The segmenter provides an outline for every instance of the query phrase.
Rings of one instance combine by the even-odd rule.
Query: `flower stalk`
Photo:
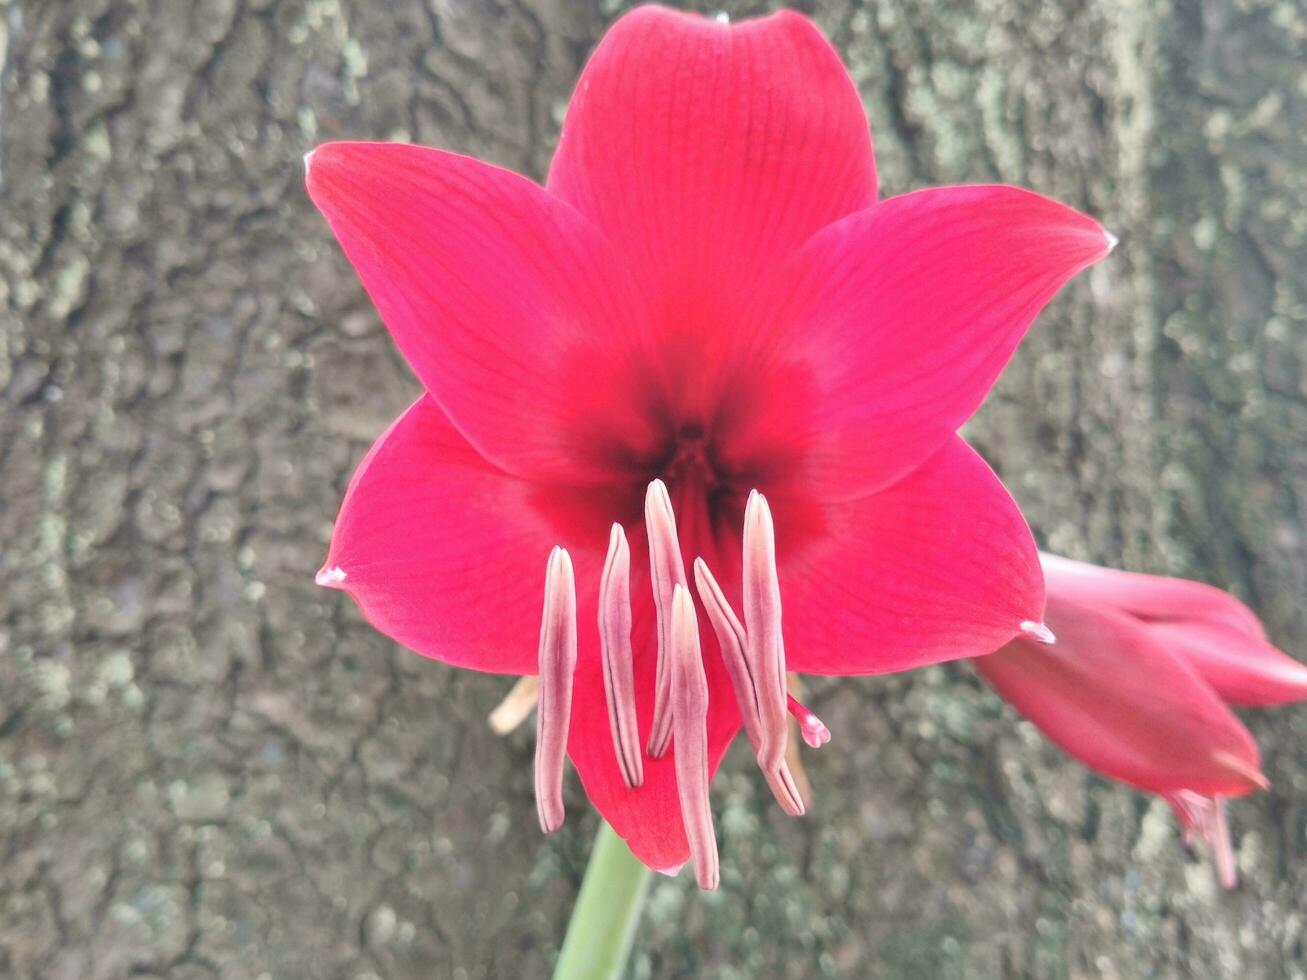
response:
[[[626,844],[606,822],[601,823],[553,975],[556,980],[619,980],[623,976],[650,884],[651,871],[631,853]]]

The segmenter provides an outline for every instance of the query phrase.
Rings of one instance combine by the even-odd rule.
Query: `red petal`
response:
[[[1186,790],[1206,796],[1245,794],[1264,784],[1256,745],[1247,731],[1199,676],[1156,641],[1147,627],[1120,613],[1067,602],[1050,596],[1047,622],[1059,638],[1055,646],[1038,645],[1021,640],[976,661],[976,668],[994,688],[1064,750],[1100,773],[1158,794]]]
[[[956,658],[983,655],[1001,646],[1020,631],[1022,622],[1042,619],[1043,591],[1036,549],[1026,522],[1001,483],[980,457],[956,435],[951,437],[924,465],[886,490],[856,500],[817,508],[773,495],[788,668],[800,673],[837,674],[885,673]]]
[[[732,25],[660,7],[646,5],[621,18],[598,45],[576,86],[549,176],[548,189],[593,219],[627,260],[657,308],[663,333],[657,348],[670,361],[667,382],[673,385],[686,369],[703,369],[724,361],[732,323],[740,323],[738,304],[753,291],[758,278],[822,227],[875,201],[876,179],[868,123],[857,91],[837,54],[812,23],[790,11]]]
[[[604,541],[593,542],[580,516],[569,514],[566,498],[551,502],[529,484],[504,474],[489,463],[458,433],[432,399],[424,396],[412,405],[374,445],[356,471],[340,508],[329,554],[318,581],[349,591],[373,626],[417,652],[457,666],[493,672],[536,674],[537,644],[543,596],[540,566],[555,544],[569,545],[578,564],[578,582],[593,595],[598,572],[593,567]],[[592,619],[583,628],[594,632]]]
[[[892,198],[818,232],[760,298],[755,322],[772,326],[758,328],[754,388],[763,393],[742,420],[733,447],[742,466],[788,451],[804,460],[789,476],[808,485],[812,495],[847,499],[873,491],[915,468],[976,410],[1037,314],[1070,277],[1110,252],[1109,237],[1095,221],[1038,194],[1002,185],[932,189]]]
[[[1228,703],[1242,706],[1261,707],[1289,703],[1307,698],[1307,666],[1285,654],[1264,640],[1249,637],[1246,633],[1227,625],[1201,621],[1148,624],[1150,636],[1188,664]]]
[[[307,178],[309,194],[326,217],[404,355],[428,391],[481,454],[515,475],[572,482],[601,480],[611,475],[611,464],[598,454],[651,438],[631,406],[628,353],[639,321],[628,277],[590,222],[535,184],[517,174],[455,154],[403,144],[330,143],[311,154]]]
[[[1183,579],[1116,570],[1041,552],[1040,557],[1050,595],[1056,594],[1086,605],[1116,609],[1147,621],[1168,622],[1204,622],[1228,628],[1250,639],[1265,640],[1265,631],[1255,613],[1232,595],[1210,585]]]

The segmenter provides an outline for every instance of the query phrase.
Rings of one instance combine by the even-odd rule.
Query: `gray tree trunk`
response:
[[[0,975],[18,978],[534,978],[548,975],[596,824],[573,780],[566,830],[542,841],[533,814],[529,732],[498,740],[483,723],[507,682],[448,669],[399,650],[364,624],[348,602],[311,584],[346,480],[365,448],[418,389],[302,188],[301,154],[337,137],[403,138],[458,149],[542,177],[578,67],[619,5],[561,0],[287,0],[0,0],[0,570]],[[1067,290],[1042,319],[968,434],[1003,474],[1047,546],[1082,557],[1209,580],[1250,600],[1282,645],[1307,654],[1307,146],[1307,10],[1289,0],[986,0],[976,6],[929,0],[803,3],[847,56],[872,118],[886,193],[947,182],[1004,180],[1080,205],[1122,236],[1117,254]],[[903,677],[816,683],[814,699],[836,742],[807,758],[819,803],[804,822],[784,820],[741,755],[729,760],[714,790],[725,859],[721,894],[701,899],[688,878],[656,881],[634,958],[633,977],[1301,977],[1307,873],[1307,710],[1291,709],[1252,718],[1274,788],[1233,808],[1242,887],[1220,894],[1159,803],[1094,778],[1046,744],[960,666]],[[739,17],[759,5],[721,3]]]

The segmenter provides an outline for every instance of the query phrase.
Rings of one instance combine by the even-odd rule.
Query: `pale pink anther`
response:
[[[745,512],[743,543],[743,590],[744,622],[747,638],[749,659],[754,678],[761,724],[759,762],[765,771],[775,771],[783,759],[788,738],[785,658],[781,626],[781,607],[779,583],[776,564],[774,530],[771,514],[765,498],[756,490],[750,492]]]
[[[490,714],[487,720],[492,731],[499,735],[506,735],[518,727],[536,708],[539,697],[539,675],[525,675],[518,680],[500,703]]]
[[[671,679],[670,706],[676,748],[674,753],[677,788],[683,821],[699,887],[705,890],[716,890],[719,878],[718,854],[709,800],[709,774],[707,729],[708,687],[702,660],[696,613],[688,588],[677,583],[673,589],[670,613],[670,644],[668,670]]]
[[[1212,857],[1220,884],[1225,888],[1233,888],[1237,882],[1237,870],[1227,818],[1225,798],[1210,797],[1186,790],[1164,795],[1182,821],[1185,842],[1192,845],[1200,842],[1206,846]]]
[[[566,550],[556,546],[550,553],[547,568],[539,650],[539,702],[537,708],[537,738],[535,760],[535,787],[538,815],[543,832],[551,833],[562,826],[564,819],[562,785],[572,701],[573,677],[577,659],[576,601],[573,565]]]
[[[818,748],[828,743],[831,739],[831,733],[827,726],[809,709],[791,695],[787,695],[787,706],[789,711],[798,721],[804,741],[812,748]]]
[[[643,784],[642,756],[639,740],[633,672],[633,656],[631,640],[632,618],[630,598],[630,554],[628,542],[621,526],[615,523],[611,530],[609,547],[599,590],[599,626],[603,675],[613,743],[624,783],[630,789]]]
[[[669,700],[670,690],[670,673],[667,666],[670,631],[672,595],[676,585],[687,585],[672,505],[665,484],[658,478],[648,485],[645,503],[645,517],[650,559],[651,577],[658,627],[658,650],[655,687],[655,708],[648,749],[650,756],[660,758],[666,751],[672,735],[672,723]]]
[[[703,559],[697,558],[694,565],[698,592],[718,640],[724,664],[735,694],[746,735],[759,760],[759,764],[778,803],[790,816],[803,816],[805,809],[801,795],[784,756],[778,768],[770,771],[762,766],[760,754],[762,725],[758,704],[757,684],[748,664],[746,633]]]

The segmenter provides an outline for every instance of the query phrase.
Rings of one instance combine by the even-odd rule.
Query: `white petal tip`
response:
[[[1250,763],[1230,753],[1222,751],[1212,753],[1212,760],[1230,772],[1248,781],[1251,786],[1263,791],[1270,788],[1270,782],[1255,763]]]
[[[315,574],[315,583],[320,586],[328,588],[341,588],[347,577],[347,573],[337,565],[329,568],[325,566]]]
[[[1104,230],[1104,235],[1109,253],[1113,251],[1119,243],[1119,238],[1109,231]]]
[[[1020,625],[1020,631],[1026,638],[1042,644],[1051,645],[1056,642],[1056,636],[1043,622],[1023,621]]]
[[[665,868],[660,868],[654,869],[658,874],[673,878],[677,876],[688,862],[683,863]]]
[[[309,151],[304,155],[303,160],[306,178],[307,178],[311,170],[313,158],[316,152],[316,148]]]
[[[715,22],[720,24],[727,25],[730,23],[730,16],[728,12],[722,11],[715,12],[714,18]]]

